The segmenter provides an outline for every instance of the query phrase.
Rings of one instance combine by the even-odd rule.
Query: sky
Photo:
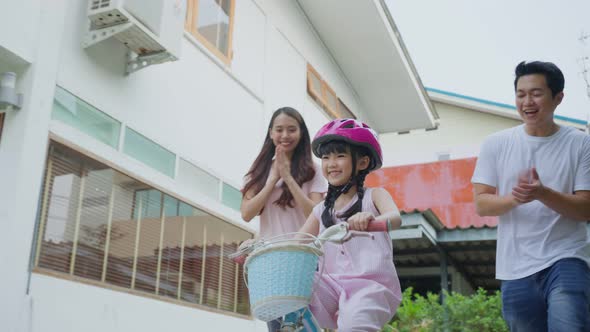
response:
[[[537,60],[554,62],[563,71],[565,78],[564,99],[555,114],[587,122],[590,115],[590,101],[583,75],[583,57],[588,57],[586,65],[590,71],[590,0],[396,0],[386,0],[387,4],[424,86],[500,103],[514,105],[514,68],[521,60],[532,61]],[[579,39],[584,34],[589,36],[583,44]],[[590,72],[586,75],[590,81]]]

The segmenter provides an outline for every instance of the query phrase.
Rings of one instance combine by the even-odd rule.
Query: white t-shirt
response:
[[[556,191],[564,193],[571,193],[582,190],[590,190],[590,136],[570,127],[561,126],[557,132],[549,137],[538,137],[527,135],[523,124],[491,135],[483,143],[471,183],[485,184],[496,188],[499,197],[511,193],[521,171],[535,166],[543,185]],[[533,274],[564,258],[573,257],[579,258],[590,264],[590,245],[585,222],[574,221],[559,214],[536,200],[529,203],[521,205],[500,216],[497,232],[496,278],[503,280],[519,279]]]

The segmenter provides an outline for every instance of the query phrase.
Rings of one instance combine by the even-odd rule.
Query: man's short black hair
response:
[[[565,80],[562,72],[554,63],[548,62],[535,61],[527,63],[526,61],[523,61],[517,65],[515,69],[515,75],[514,86],[516,91],[518,81],[520,77],[532,74],[539,74],[544,75],[547,85],[552,92],[552,97],[563,91]]]

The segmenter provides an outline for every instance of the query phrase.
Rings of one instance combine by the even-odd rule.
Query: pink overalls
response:
[[[316,282],[310,308],[320,325],[324,328],[336,329],[340,332],[362,332],[379,331],[394,315],[401,301],[401,291],[399,282],[392,257],[392,244],[389,234],[384,232],[373,232],[374,238],[356,236],[343,244],[325,243],[324,248],[324,255],[320,260],[320,264],[324,263],[323,273],[320,278],[316,273]],[[372,189],[367,188],[363,199],[362,210],[378,217],[379,213],[373,203],[372,196]],[[320,222],[320,232],[325,229],[321,222],[321,215],[324,208],[323,203],[317,205],[312,212]],[[345,212],[357,199],[356,195],[344,208],[336,213]],[[344,222],[338,218],[337,222]]]

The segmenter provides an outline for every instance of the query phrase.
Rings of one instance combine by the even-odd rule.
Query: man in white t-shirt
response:
[[[483,142],[472,180],[477,213],[481,216],[499,216],[497,235],[496,278],[502,281],[503,316],[512,331],[590,331],[590,241],[587,231],[587,222],[590,218],[590,136],[573,128],[557,125],[554,120],[554,111],[563,99],[564,78],[560,69],[551,62],[520,62],[515,71],[516,107],[525,124],[492,134]]]

